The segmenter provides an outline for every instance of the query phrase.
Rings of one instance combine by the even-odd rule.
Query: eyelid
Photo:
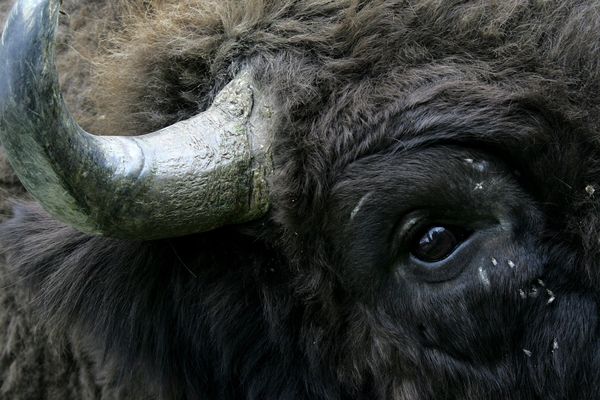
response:
[[[425,221],[429,222],[431,213],[425,210],[416,210],[407,214],[401,219],[395,232],[396,237],[400,240],[396,243],[402,248],[407,248],[413,239],[417,232],[421,230],[425,225]]]

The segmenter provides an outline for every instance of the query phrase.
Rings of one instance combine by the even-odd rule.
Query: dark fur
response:
[[[140,78],[125,88],[132,94],[118,104],[136,116],[135,129],[152,129],[196,113],[243,64],[250,65],[263,86],[277,97],[284,116],[275,147],[276,174],[272,182],[272,213],[264,220],[189,237],[147,243],[88,237],[58,223],[34,206],[17,206],[15,217],[0,227],[0,234],[13,272],[35,293],[41,316],[58,335],[71,330],[84,337],[127,378],[130,371],[141,373],[170,399],[489,399],[597,399],[600,394],[600,352],[598,348],[599,231],[598,196],[585,191],[587,184],[600,189],[598,139],[600,3],[591,1],[494,3],[446,1],[255,1],[246,4],[202,2],[201,10],[214,9],[214,15],[196,15],[197,21],[213,23],[210,27],[178,25],[172,37],[144,37],[139,24],[144,23],[149,31],[170,21],[193,23],[195,10],[164,5],[140,20],[118,45],[129,61],[122,76],[137,72]],[[509,219],[510,232],[487,240],[466,263],[465,272],[445,283],[428,283],[412,275],[393,234],[403,215],[416,208],[429,208],[437,215],[474,225],[500,213]],[[463,163],[464,158],[487,159],[491,167],[482,192],[472,190],[480,177]],[[376,194],[355,219],[349,217],[358,201],[370,191]],[[478,278],[477,267],[483,265],[491,281],[487,290]],[[538,278],[557,298],[547,305],[548,297]],[[110,57],[106,58],[104,76],[112,76]],[[519,289],[541,294],[521,299]],[[493,257],[502,263],[496,269],[488,262]],[[155,53],[142,69],[140,59]]]

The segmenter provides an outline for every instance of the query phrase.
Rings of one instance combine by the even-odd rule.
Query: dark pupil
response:
[[[441,260],[449,256],[455,248],[459,241],[454,233],[445,227],[440,226],[436,226],[428,229],[424,235],[417,239],[416,243],[412,247],[411,251],[414,256],[426,262],[432,262]]]

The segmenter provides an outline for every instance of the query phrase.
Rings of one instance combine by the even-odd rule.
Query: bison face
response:
[[[537,323],[536,315],[560,315],[565,299],[555,303],[558,282],[547,278],[547,270],[555,269],[542,242],[545,221],[539,206],[523,186],[518,173],[507,162],[484,151],[470,150],[451,145],[433,146],[390,154],[369,156],[350,164],[333,189],[329,213],[333,217],[327,233],[335,254],[339,277],[350,299],[359,299],[378,326],[377,345],[383,347],[394,368],[401,368],[403,376],[407,369],[437,376],[452,374],[457,365],[470,364],[485,365],[492,376],[496,363],[507,362],[508,355],[526,362],[529,355],[544,362],[557,358],[552,346],[562,335],[557,325],[542,329],[543,337],[530,338],[521,335]]]
[[[339,337],[344,337],[344,370],[370,371],[375,387],[382,388],[382,397],[415,398],[424,393],[431,397],[486,398],[492,396],[524,398],[549,390],[566,398],[589,390],[566,382],[576,375],[592,379],[586,366],[593,362],[597,309],[590,273],[595,264],[579,233],[571,231],[573,205],[560,181],[576,182],[582,203],[591,201],[589,185],[586,193],[586,171],[581,169],[568,179],[550,165],[567,154],[586,153],[585,144],[572,142],[570,138],[577,128],[521,104],[468,106],[469,110],[446,119],[437,98],[425,104],[404,108],[382,126],[364,126],[365,130],[350,147],[364,151],[355,158],[331,168],[336,171],[322,209],[315,213],[321,225],[299,222],[293,232],[302,232],[303,269],[321,259],[328,260],[320,268],[329,270],[335,286],[323,303],[331,305],[331,315],[346,315],[336,331],[327,331],[334,316],[328,318],[323,339],[325,348],[340,348]],[[453,106],[460,108],[468,99],[467,88]],[[328,127],[336,137],[343,137],[343,128],[338,125]],[[490,118],[478,123],[471,113],[488,113]],[[361,148],[366,137],[371,140],[381,134],[386,138]],[[434,113],[442,122],[412,116]],[[302,278],[309,283],[318,273],[311,269]],[[586,166],[597,162],[591,158],[582,161]],[[322,286],[313,295],[325,293]],[[586,287],[585,292],[569,289]]]
[[[53,37],[61,5],[55,0],[20,0],[7,25],[0,50],[0,134],[14,167],[26,187],[59,222],[35,206],[17,207],[13,218],[0,227],[11,277],[35,293],[35,306],[51,331],[86,346],[111,375],[155,383],[151,390],[173,399],[482,399],[597,398],[600,379],[598,341],[598,210],[597,75],[597,57],[586,47],[595,35],[571,37],[573,21],[597,19],[594,7],[562,6],[551,12],[532,3],[521,13],[501,8],[422,1],[407,6],[404,2],[286,1],[219,4],[209,1],[166,2],[140,19],[128,45],[118,42],[127,76],[143,76],[129,103],[153,103],[141,115],[189,117],[149,135],[100,137],[88,134],[72,119],[60,96],[53,59]],[[181,81],[195,82],[192,93],[203,112],[180,111]],[[494,10],[485,28],[468,21],[489,19],[479,8]],[[494,34],[500,20],[515,30]],[[156,87],[179,92],[156,96]],[[169,26],[166,39],[153,32]],[[545,37],[549,25],[556,36]]]

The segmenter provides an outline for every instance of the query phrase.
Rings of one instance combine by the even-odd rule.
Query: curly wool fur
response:
[[[591,1],[554,2],[356,1],[196,1],[156,2],[143,14],[132,15],[126,32],[112,38],[111,52],[99,58],[99,113],[107,115],[103,131],[149,131],[199,112],[243,65],[250,65],[259,82],[277,97],[281,113],[287,116],[276,139],[276,175],[272,182],[272,216],[262,221],[185,238],[146,243],[87,237],[52,220],[34,206],[22,207],[0,230],[12,271],[35,292],[40,313],[57,334],[68,331],[93,341],[99,357],[105,357],[125,379],[134,371],[156,385],[166,398],[329,399],[366,398],[422,399],[539,398],[598,398],[600,354],[597,350],[598,287],[597,200],[584,187],[598,184],[598,70],[599,3]],[[368,236],[394,204],[406,202],[407,193],[430,193],[420,200],[441,207],[456,197],[468,174],[459,174],[451,158],[464,156],[464,148],[518,173],[497,183],[501,193],[485,192],[495,202],[477,203],[467,195],[455,204],[475,204],[470,213],[510,200],[525,209],[514,244],[501,250],[523,267],[513,280],[496,270],[490,294],[468,285],[462,294],[443,288],[412,303],[410,286],[395,287],[376,235]],[[350,188],[385,188],[385,200],[363,224],[364,233],[354,233],[346,218],[357,202]],[[517,291],[541,279],[554,290],[554,305],[521,301]],[[405,170],[412,171],[405,179],[416,184],[399,192],[394,182]],[[419,169],[395,165],[405,156]],[[452,177],[454,188],[444,185]]]

